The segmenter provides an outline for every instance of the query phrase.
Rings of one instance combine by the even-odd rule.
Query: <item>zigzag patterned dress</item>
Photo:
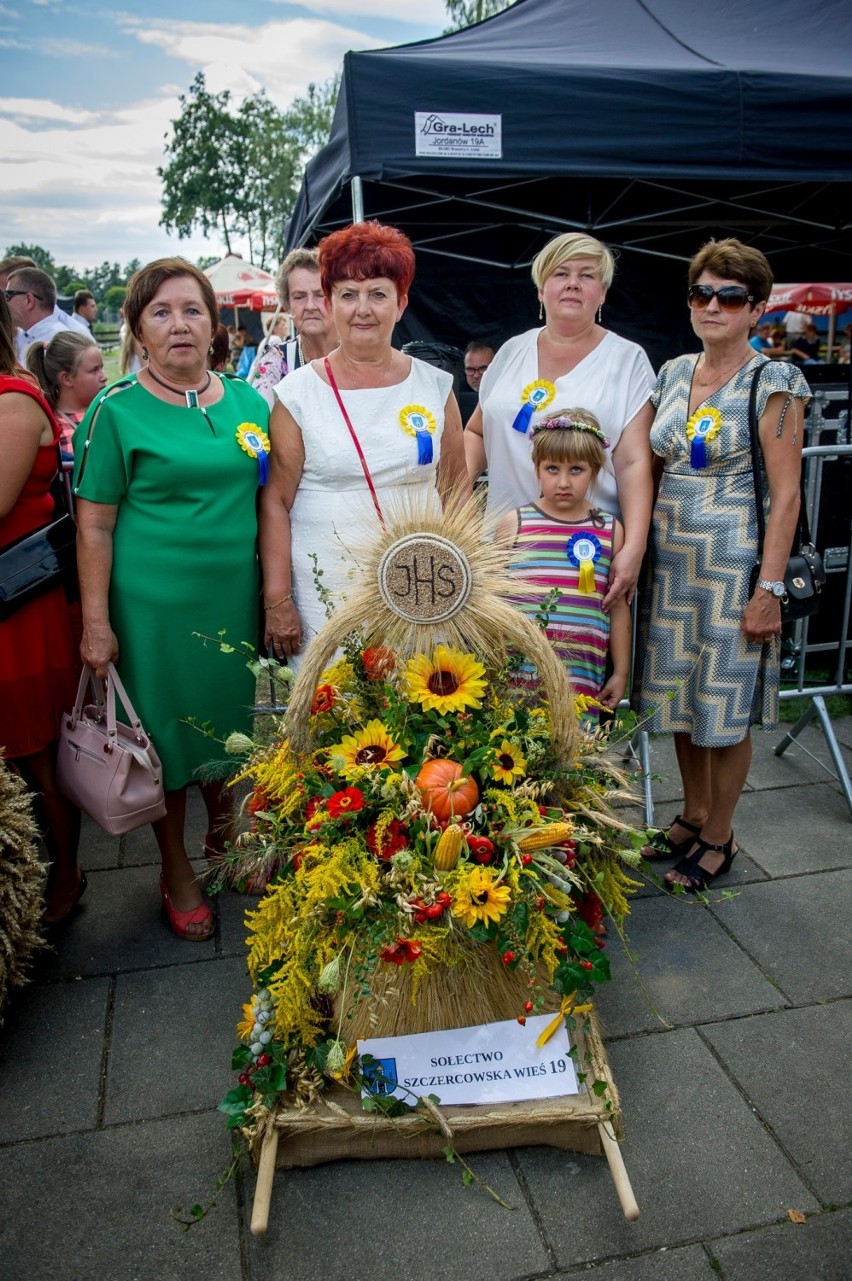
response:
[[[637,645],[639,678],[634,689],[633,704],[651,732],[688,733],[696,746],[727,747],[743,740],[754,723],[771,730],[778,721],[779,639],[761,645],[747,642],[738,628],[748,599],[749,577],[756,558],[757,531],[747,406],[754,372],[765,363],[758,390],[757,411],[761,416],[771,393],[780,392],[806,403],[811,395],[802,374],[792,366],[757,355],[700,406],[718,409],[722,419],[718,435],[706,443],[707,467],[693,469],[686,431],[692,382],[698,356],[685,355],[663,365],[652,399],[658,411],[650,436],[653,452],[666,461],[652,521],[650,548],[650,588],[641,593]],[[782,432],[792,447],[794,414],[787,412]]]

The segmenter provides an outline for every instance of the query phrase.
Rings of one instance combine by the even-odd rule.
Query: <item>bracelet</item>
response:
[[[292,591],[291,591],[279,600],[271,604],[264,605],[264,611],[268,612],[274,609],[292,599]]]

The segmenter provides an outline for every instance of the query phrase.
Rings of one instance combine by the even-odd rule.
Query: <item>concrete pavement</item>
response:
[[[90,881],[83,910],[8,1013],[0,1039],[0,1278],[4,1281],[249,1281],[530,1281],[593,1274],[602,1281],[763,1281],[847,1281],[852,1275],[852,1174],[848,1074],[852,1009],[849,920],[852,901],[852,822],[836,782],[798,748],[772,755],[782,733],[755,736],[755,762],[736,818],[741,854],[712,908],[643,889],[629,917],[631,948],[646,995],[615,938],[608,945],[615,978],[598,1003],[624,1114],[625,1160],[642,1213],[637,1224],[622,1218],[604,1160],[538,1147],[472,1157],[475,1168],[515,1209],[504,1210],[442,1162],[350,1162],[276,1174],[269,1235],[256,1240],[247,1231],[255,1174],[245,1168],[226,1187],[215,1210],[187,1234],[171,1220],[170,1208],[209,1200],[215,1177],[230,1161],[229,1140],[215,1105],[234,1081],[228,1066],[240,1004],[247,996],[242,915],[247,899],[223,894],[214,943],[182,944],[168,932],[159,909],[156,850],[149,828],[118,840],[87,823],[81,856]],[[651,753],[658,820],[667,821],[678,809],[678,784],[670,742],[654,740]],[[847,763],[852,767],[852,718],[835,723]],[[810,726],[801,740],[827,763],[821,731]],[[200,805],[192,805],[192,839],[199,850],[204,832]]]

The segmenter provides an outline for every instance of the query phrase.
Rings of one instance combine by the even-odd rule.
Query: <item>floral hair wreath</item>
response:
[[[581,420],[574,420],[564,414],[538,422],[532,429],[533,436],[544,430],[550,431],[555,430],[570,430],[589,433],[599,439],[605,448],[609,448],[610,441],[599,427]]]

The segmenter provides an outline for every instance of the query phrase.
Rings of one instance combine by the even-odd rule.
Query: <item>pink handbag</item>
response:
[[[164,817],[166,812],[161,763],[132,706],[114,666],[110,663],[106,682],[96,678],[88,665],[82,668],[74,710],[62,716],[57,766],[58,783],[63,793],[110,834],[120,835]],[[129,725],[116,721],[115,695],[120,699],[130,721]],[[84,697],[90,684],[95,702],[84,705]]]

